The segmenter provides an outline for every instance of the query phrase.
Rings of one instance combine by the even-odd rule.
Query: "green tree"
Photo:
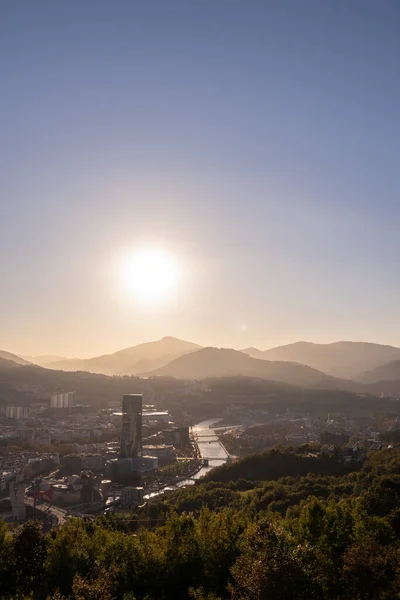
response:
[[[163,530],[163,534],[166,545],[165,548],[165,565],[168,576],[168,594],[170,598],[187,598],[188,591],[189,587],[196,587],[201,584],[202,578],[202,562],[200,549],[200,545],[197,533],[195,520],[192,516],[186,515],[179,516],[173,515],[167,522]]]
[[[216,596],[213,592],[208,593],[204,591],[204,587],[201,587],[196,589],[192,588],[189,588],[189,598],[190,598],[194,600],[221,600],[221,598]]]
[[[115,591],[115,585],[116,573],[109,571],[102,571],[95,576],[86,579],[78,575],[75,576],[72,588],[74,600],[113,600],[116,598]]]
[[[373,536],[367,535],[358,540],[355,544],[349,547],[344,555],[342,579],[342,589],[346,590],[345,597],[354,600],[390,600],[400,597],[400,550],[396,548],[390,548],[380,545]]]
[[[22,594],[36,593],[42,587],[45,571],[44,566],[47,550],[46,538],[42,533],[40,523],[33,521],[29,521],[17,530],[16,534],[13,536],[10,550],[12,554],[12,562],[15,576],[16,592]]]
[[[246,533],[242,548],[242,552],[232,569],[234,583],[229,586],[232,600],[275,600],[288,599],[294,597],[298,600],[308,600],[312,598],[322,598],[322,592],[318,579],[315,557],[307,545],[299,545],[294,541],[280,524],[263,522],[258,525],[251,525]]]
[[[227,583],[230,577],[230,570],[239,555],[239,540],[241,535],[245,529],[246,524],[246,520],[230,509],[226,509],[218,513],[210,511],[209,509],[203,509],[197,521],[197,526],[202,564],[202,572],[203,584],[206,590],[212,590],[218,595],[223,595],[226,590]]]

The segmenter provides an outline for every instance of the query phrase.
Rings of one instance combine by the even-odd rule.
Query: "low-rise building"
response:
[[[100,454],[81,454],[81,468],[84,470],[90,470],[96,472],[101,472],[104,470],[105,460],[104,456]]]
[[[187,425],[182,427],[176,427],[162,430],[162,437],[165,444],[171,444],[178,448],[181,448],[190,444],[189,428]]]
[[[376,441],[372,443],[369,449],[369,452],[375,452],[380,450],[384,447],[383,446],[382,442]]]
[[[143,454],[156,457],[160,460],[171,460],[175,458],[175,448],[171,445],[161,444],[163,445],[147,445],[143,446]]]
[[[123,506],[128,507],[132,507],[140,505],[143,501],[144,493],[144,488],[142,487],[131,486],[127,486],[122,489],[121,496],[121,502]]]
[[[320,442],[322,446],[326,444],[338,446],[343,446],[349,442],[350,436],[346,433],[330,431],[326,430],[320,433]]]
[[[143,423],[149,422],[152,421],[162,423],[168,423],[171,417],[168,411],[143,411],[142,414],[142,419]]]
[[[335,446],[331,444],[326,444],[322,446],[320,451],[321,453],[321,455],[331,455],[335,453]]]
[[[158,465],[158,457],[146,455],[141,457],[144,469],[148,471],[152,470],[157,469]]]

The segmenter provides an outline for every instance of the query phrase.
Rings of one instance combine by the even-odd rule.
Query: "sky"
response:
[[[398,76],[400,5],[396,0],[248,0],[148,0],[144,2],[97,0],[2,0],[0,12],[0,348],[22,354],[97,355],[170,335],[208,345],[265,348],[298,340],[320,342],[359,340],[400,345],[399,198],[400,80]],[[164,253],[180,272],[174,290],[163,302],[145,304],[121,283],[121,269],[130,255],[151,249]]]

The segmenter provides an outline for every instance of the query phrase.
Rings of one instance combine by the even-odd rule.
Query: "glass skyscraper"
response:
[[[120,458],[136,457],[141,456],[142,450],[142,394],[127,394],[123,396],[122,409],[122,426],[120,452]]]

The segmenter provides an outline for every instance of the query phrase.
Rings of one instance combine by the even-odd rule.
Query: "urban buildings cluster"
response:
[[[7,493],[10,483],[18,483],[29,480],[42,474],[46,474],[60,466],[59,453],[24,452],[18,454],[11,452],[0,456],[0,494]]]
[[[141,482],[144,474],[153,472],[160,466],[175,460],[177,452],[190,444],[189,426],[175,426],[168,411],[158,411],[151,405],[143,412],[142,395],[130,394],[123,396],[121,413],[111,409],[101,409],[95,413],[84,411],[76,413],[75,393],[58,393],[50,396],[47,402],[35,404],[24,412],[4,410],[0,420],[0,437],[5,443],[0,470],[0,494],[4,497],[15,492],[20,494],[20,486],[26,486],[26,492],[29,497],[31,480],[35,480],[35,489],[39,499],[45,498],[53,504],[72,511],[104,506],[108,496],[128,508],[141,502],[144,494]],[[53,447],[55,451],[51,453],[47,451],[47,446]]]
[[[357,416],[339,413],[325,417],[320,415],[312,416],[285,410],[282,414],[271,414],[266,411],[262,414],[248,411],[244,408],[241,416],[246,425],[228,429],[221,434],[221,439],[231,453],[237,456],[243,456],[279,445],[284,446],[300,446],[306,444],[322,448],[324,452],[333,452],[347,447],[347,456],[351,454],[349,449],[354,448],[353,456],[358,456],[364,452],[375,451],[380,443],[380,437],[384,432],[400,430],[400,418],[395,414],[376,414],[372,416]],[[232,411],[224,417],[227,424],[232,418]],[[356,444],[359,451],[355,451]]]
[[[44,495],[50,485],[52,490],[51,502],[69,511],[87,511],[97,507],[112,506],[115,501],[129,508],[143,501],[146,485],[159,486],[161,471],[165,468],[167,473],[180,466],[192,450],[187,416],[174,423],[169,412],[159,410],[153,405],[144,405],[141,394],[128,394],[123,396],[121,410],[116,410],[115,401],[111,407],[95,410],[86,405],[77,403],[74,392],[58,392],[41,401],[36,399],[29,407],[6,405],[0,413],[0,478],[0,501],[10,493],[11,487],[23,483],[28,491],[32,480],[40,480],[38,491]],[[339,460],[361,460],[365,454],[381,448],[381,432],[400,430],[400,418],[396,415],[381,414],[356,416],[349,413],[325,415],[312,415],[285,409],[280,412],[270,411],[266,406],[236,402],[222,412],[220,425],[228,427],[221,435],[224,446],[233,456],[242,456],[278,445],[284,446],[310,444],[318,447],[322,453],[335,456]]]

